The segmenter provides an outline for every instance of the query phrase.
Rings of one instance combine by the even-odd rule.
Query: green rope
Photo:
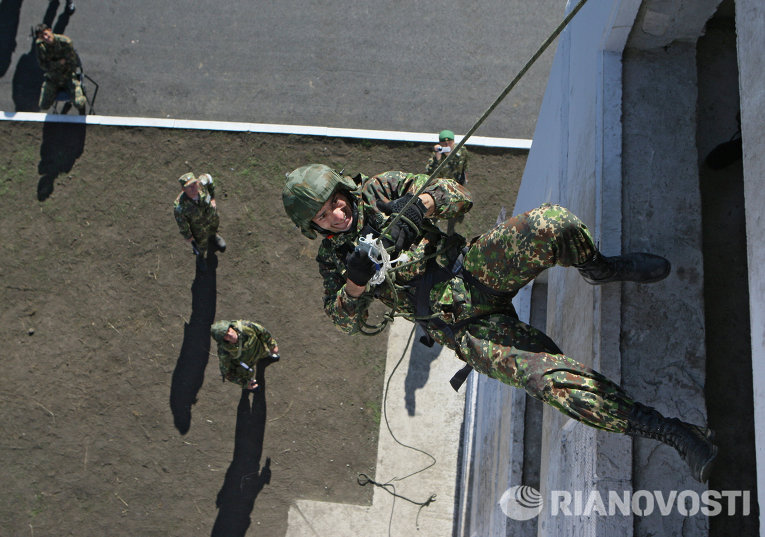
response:
[[[544,42],[483,114],[468,131],[450,153],[444,158],[414,195],[383,229],[381,236],[390,236],[389,230],[401,219],[404,212],[430,184],[440,171],[466,143],[466,142],[503,100],[550,45],[555,40],[588,0],[580,0]],[[377,325],[368,325],[362,320],[362,326],[371,329],[368,333],[361,330],[361,334],[372,335],[379,334],[396,315],[397,303],[397,296],[395,292],[395,287],[390,276],[386,274],[386,280],[394,291],[394,305],[390,313]],[[389,272],[394,272],[399,269],[414,263],[414,261],[391,268]],[[432,255],[438,255],[439,251]],[[416,261],[421,262],[424,258]]]
[[[399,221],[400,216],[430,184],[440,171],[454,156],[465,144],[466,142],[503,100],[550,45],[566,27],[588,0],[580,0],[578,3],[544,42],[513,79],[505,88],[479,119],[468,131],[451,152],[440,163],[416,193],[386,227],[384,233]]]

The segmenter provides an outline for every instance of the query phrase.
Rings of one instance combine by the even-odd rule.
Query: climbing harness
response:
[[[405,263],[409,261],[409,256],[403,253],[394,259],[390,259],[390,255],[384,246],[381,237],[376,238],[370,233],[361,238],[357,250],[366,253],[371,261],[375,264],[377,270],[375,274],[368,282],[373,286],[377,286],[386,280],[387,272],[393,269],[393,265],[400,262]]]

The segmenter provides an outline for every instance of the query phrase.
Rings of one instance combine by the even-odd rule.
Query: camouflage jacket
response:
[[[35,39],[35,48],[37,60],[46,77],[50,79],[56,79],[69,78],[77,70],[77,57],[72,42],[66,35],[54,34],[54,42],[49,45],[44,42],[40,39]],[[66,60],[61,64],[61,59]]]
[[[345,287],[346,257],[354,248],[365,224],[380,230],[387,217],[376,208],[376,200],[388,201],[416,191],[427,181],[428,175],[389,171],[370,178],[363,177],[360,189],[355,192],[358,205],[358,214],[354,229],[348,232],[327,236],[320,245],[317,258],[324,285],[324,309],[339,329],[347,333],[357,333],[368,316],[368,308],[376,297],[390,307],[396,304],[397,312],[414,321],[414,299],[412,283],[425,274],[427,260],[423,257],[436,253],[435,262],[442,267],[451,266],[453,259],[465,243],[465,239],[457,235],[452,240],[457,246],[446,249],[448,236],[432,225],[407,252],[413,263],[395,273],[395,284],[393,288],[385,283],[366,291],[359,297],[354,298],[347,294]],[[466,188],[449,179],[436,179],[424,190],[435,199],[435,213],[430,219],[447,219],[467,212],[472,206],[471,195]],[[458,276],[450,280],[435,284],[430,293],[430,305],[434,312],[448,322],[452,322],[462,314],[454,308],[469,299],[464,283]]]
[[[208,173],[200,175],[200,194],[197,200],[190,199],[183,191],[176,199],[174,203],[174,216],[182,236],[186,239],[194,238],[198,240],[206,241],[207,236],[217,231],[219,220],[216,208],[211,205],[214,195],[214,180]]]
[[[465,181],[465,175],[467,171],[469,155],[467,150],[463,146],[450,161],[439,173],[439,176],[451,178],[463,185]],[[439,160],[436,159],[436,153],[435,152],[426,163],[426,174],[432,174],[441,161],[446,158],[449,154],[442,154]]]
[[[232,321],[238,333],[238,340],[236,344],[231,344],[224,341],[218,343],[217,349],[222,376],[227,380],[244,387],[255,377],[255,366],[257,361],[270,355],[277,346],[276,341],[268,330],[258,323],[245,320]]]

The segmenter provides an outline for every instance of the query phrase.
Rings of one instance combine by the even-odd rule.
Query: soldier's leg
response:
[[[508,219],[480,237],[470,248],[465,257],[464,268],[482,283],[495,290],[514,293],[546,269],[556,265],[569,266],[582,263],[593,257],[596,251],[593,240],[585,224],[575,215],[566,209],[557,205],[544,204],[540,207]]]
[[[197,265],[202,272],[204,272],[207,270],[207,266],[206,257],[211,243],[210,242],[207,235],[200,235],[198,239],[195,234],[194,239],[197,245],[198,252],[196,256]]]
[[[478,371],[507,384],[523,389],[532,396],[552,406],[570,417],[587,425],[608,431],[624,433],[628,428],[628,421],[634,402],[618,384],[559,351],[545,334],[517,320],[515,329],[517,336],[511,344],[508,338],[487,334],[479,327],[471,327],[460,339],[460,348],[469,363]]]
[[[210,237],[210,241],[219,252],[225,252],[227,245],[225,241],[221,236],[216,233]]]
[[[646,253],[632,253],[606,258],[597,249],[586,225],[575,215],[568,210],[557,205],[545,204],[537,208],[507,220],[479,238],[470,248],[465,259],[465,268],[482,283],[495,290],[514,293],[546,269],[556,265],[576,267],[588,283],[597,284],[619,281],[655,282],[665,278],[670,272],[670,263],[663,257]]]
[[[707,480],[717,453],[710,430],[683,422],[676,418],[668,419],[652,408],[634,401],[620,386],[596,371],[563,354],[545,334],[515,319],[501,318],[501,326],[492,326],[491,322],[475,323],[459,336],[460,353],[476,370],[510,385],[521,388],[534,397],[552,406],[570,417],[587,425],[604,430],[655,439],[674,447],[688,465],[694,478],[702,482]]]
[[[85,112],[85,108],[87,103],[87,100],[82,90],[81,82],[77,78],[73,76],[69,81],[67,85],[67,90],[72,97],[73,95],[73,101],[74,105],[78,110],[81,114]]]
[[[41,86],[41,92],[38,104],[40,111],[46,111],[53,105],[58,89],[58,85],[46,79]]]

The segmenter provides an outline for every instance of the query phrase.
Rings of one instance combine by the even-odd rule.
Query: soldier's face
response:
[[[233,327],[229,327],[227,331],[224,335],[223,337],[224,341],[229,342],[227,343],[233,344],[237,343],[238,339],[238,334],[234,329]]]
[[[322,207],[316,214],[312,220],[316,224],[323,229],[332,232],[346,232],[351,226],[353,221],[352,210],[348,199],[343,193],[335,193]]]
[[[199,195],[199,185],[196,181],[188,186],[184,187],[184,191],[187,196],[192,199],[197,199]]]
[[[43,41],[47,44],[52,44],[54,40],[53,35],[53,33],[51,29],[47,29],[42,32],[40,36]]]

